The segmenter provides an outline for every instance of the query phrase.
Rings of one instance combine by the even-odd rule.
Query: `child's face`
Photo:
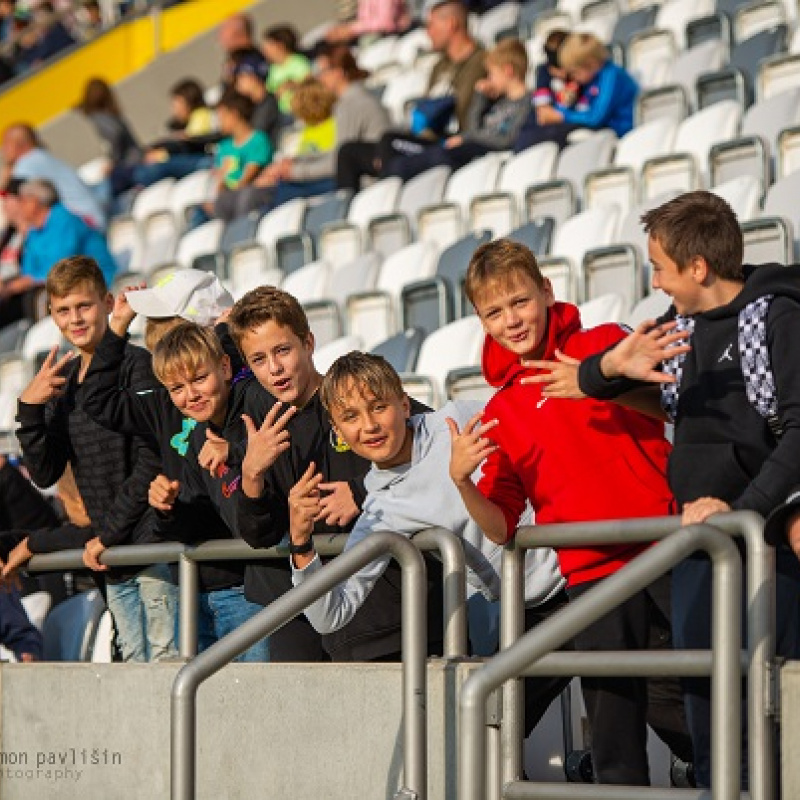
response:
[[[522,358],[534,358],[540,356],[544,345],[547,326],[547,311],[555,302],[551,284],[546,278],[544,287],[539,288],[531,276],[520,270],[509,275],[507,280],[491,282],[476,295],[476,310],[486,333],[506,349]]]
[[[183,415],[200,422],[211,422],[220,426],[224,423],[230,389],[231,372],[230,359],[226,355],[218,365],[207,362],[201,363],[193,373],[183,370],[178,370],[167,378],[163,383],[176,407]]]
[[[659,241],[652,236],[648,236],[648,256],[652,266],[652,285],[654,289],[660,289],[672,298],[676,311],[680,314],[689,315],[699,312],[702,300],[703,288],[702,283],[705,273],[701,274],[699,282],[695,265],[690,264],[681,270],[676,262],[666,254]]]
[[[289,328],[271,320],[245,333],[241,338],[240,347],[246,362],[261,385],[279,401],[300,407],[306,404],[317,387],[314,381],[316,374],[312,359],[314,347],[313,336],[309,335],[304,341]]]
[[[176,119],[183,122],[188,121],[190,114],[189,105],[183,96],[173,95],[170,99],[171,114]]]
[[[351,380],[342,393],[344,403],[334,405],[331,409],[331,420],[337,433],[356,454],[370,461],[383,469],[398,466],[409,462],[411,457],[412,434],[406,423],[410,413],[410,404],[407,396],[378,398],[366,387]]]
[[[81,352],[91,354],[99,343],[103,336],[107,327],[107,318],[113,308],[113,297],[109,294],[103,295],[92,285],[85,283],[77,286],[64,297],[50,297],[50,313],[56,325],[67,340]]]
[[[513,78],[513,70],[507,65],[499,65],[489,61],[486,63],[487,81],[497,94],[502,95],[506,93]]]
[[[286,50],[283,45],[273,39],[265,38],[262,42],[262,52],[267,61],[271,63],[281,63],[286,59],[289,54]]]

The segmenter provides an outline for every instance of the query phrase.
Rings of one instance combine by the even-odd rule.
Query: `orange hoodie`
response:
[[[500,424],[489,434],[500,448],[485,461],[478,489],[501,508],[506,518],[509,540],[513,535],[527,498],[532,503],[538,524],[660,516],[675,513],[675,504],[667,484],[666,469],[670,447],[663,435],[663,423],[609,402],[586,399],[580,401],[542,397],[540,385],[522,385],[519,379],[536,372],[522,367],[517,356],[487,337],[483,353],[483,372],[491,386],[501,387],[487,405],[483,418],[487,421],[497,418]],[[582,331],[577,307],[558,302],[549,310],[544,359],[554,359],[556,349],[579,360],[599,352],[627,335],[619,325],[609,324]],[[569,586],[600,578],[615,572],[647,546],[636,544],[558,549],[560,568]]]

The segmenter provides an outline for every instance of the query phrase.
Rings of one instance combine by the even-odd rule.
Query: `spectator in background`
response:
[[[21,274],[35,284],[44,283],[52,267],[58,262],[71,256],[82,255],[96,260],[109,286],[113,280],[117,267],[102,234],[72,213],[61,203],[56,189],[52,183],[43,179],[34,179],[23,183],[17,189],[19,197],[19,218],[27,232],[21,262]]]
[[[10,37],[13,30],[13,20],[16,7],[16,0],[0,0],[0,43],[4,43]]]
[[[266,29],[262,35],[262,51],[269,64],[268,76],[266,82],[267,89],[278,98],[280,111],[287,116],[291,113],[291,100],[293,90],[311,74],[311,64],[306,57],[298,52],[297,32],[292,28],[284,24]]]
[[[15,123],[5,129],[0,140],[0,151],[4,163],[5,173],[3,183],[10,177],[18,178],[24,180],[41,178],[51,181],[56,188],[60,200],[69,211],[77,215],[93,226],[100,229],[105,228],[105,216],[98,201],[89,189],[80,179],[76,171],[70,165],[54,156],[42,146],[33,127],[24,123]]]
[[[542,105],[532,110],[515,146],[516,153],[542,141],[555,141],[561,148],[566,145],[569,134],[576,129],[587,128],[593,130],[609,128],[620,138],[632,129],[634,103],[639,90],[637,83],[627,71],[612,61],[604,44],[592,34],[578,33],[568,36],[558,51],[558,60],[561,66],[582,89],[580,98],[573,107],[558,105]]]
[[[466,129],[469,111],[477,82],[485,77],[484,50],[469,33],[467,12],[460,0],[426,0],[425,9],[427,30],[433,50],[442,54],[431,73],[426,93],[428,99],[441,99],[440,111],[444,116],[444,129],[454,118],[457,129],[452,133],[460,133]],[[382,167],[381,153],[376,141],[372,146],[357,144],[344,145],[339,151],[336,170],[338,187],[359,191],[363,175],[377,177]],[[392,141],[399,143],[393,154],[403,154],[407,142],[431,141],[440,138],[421,123],[419,129],[413,134],[407,131],[393,132]],[[451,98],[450,104],[443,98]]]
[[[75,40],[50,2],[42,2],[33,9],[33,22],[30,36],[19,55],[18,62],[23,68],[29,68],[41,64],[65,49],[75,44]]]
[[[102,32],[105,26],[102,17],[100,6],[97,0],[85,0],[76,15],[76,31],[79,37],[83,41],[87,41],[93,38]]]
[[[318,195],[336,188],[335,176],[338,150],[349,143],[354,147],[375,145],[389,126],[388,113],[376,98],[362,84],[368,73],[359,68],[350,50],[344,46],[332,46],[322,51],[316,62],[316,71],[320,82],[337,97],[334,112],[336,139],[334,148],[327,151],[283,159],[264,171],[257,181],[257,186],[275,186],[274,207],[294,198]]]
[[[261,131],[255,131],[250,122],[253,110],[253,102],[231,89],[224,94],[217,107],[218,118],[221,132],[228,135],[219,144],[215,160],[214,177],[217,187],[217,199],[206,204],[206,213],[228,221],[242,214],[239,203],[248,197],[242,190],[251,185],[258,174],[272,159],[272,146],[267,136]]]
[[[574,106],[581,91],[580,85],[569,76],[566,70],[561,67],[559,57],[561,47],[569,34],[566,30],[557,29],[550,32],[545,40],[544,46],[545,62],[538,65],[535,76],[535,85],[533,99],[534,108],[557,105],[563,108],[570,108]]]
[[[43,641],[41,633],[31,622],[21,602],[19,593],[16,589],[9,586],[2,586],[0,590],[0,644],[12,652],[18,662],[28,663],[41,660],[43,655]]]
[[[249,62],[259,69],[263,69],[266,64],[264,57],[260,50],[255,46],[253,38],[253,23],[251,17],[243,13],[237,13],[225,20],[220,26],[218,33],[218,41],[225,54],[221,72],[221,82],[227,86],[232,86],[235,67],[244,62]]]
[[[266,74],[266,66],[262,71],[248,61],[237,66],[234,75],[234,87],[236,91],[251,100],[253,104],[253,112],[250,119],[253,128],[265,132],[275,150],[277,146],[281,120],[278,101],[265,84]]]
[[[405,0],[359,0],[356,20],[335,26],[326,33],[326,40],[330,43],[336,43],[352,45],[357,43],[360,37],[367,36],[395,35],[404,32],[409,28],[411,20]]]

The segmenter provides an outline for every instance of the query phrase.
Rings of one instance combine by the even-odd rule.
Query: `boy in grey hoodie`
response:
[[[320,388],[320,396],[340,441],[374,465],[364,479],[368,495],[347,543],[348,550],[373,532],[389,529],[411,537],[420,530],[437,525],[451,531],[463,541],[467,565],[468,595],[481,594],[489,601],[495,616],[499,605],[501,548],[487,539],[468,514],[448,472],[451,447],[447,416],[466,423],[480,408],[464,404],[449,403],[438,412],[410,417],[410,404],[396,372],[382,357],[356,352],[340,357],[330,368]],[[292,556],[293,581],[296,586],[323,566],[310,540],[315,518],[320,511],[319,485],[322,480],[312,464],[289,494],[291,544],[307,551]],[[314,628],[324,634],[347,626],[389,563],[389,556],[378,559],[304,611]],[[553,550],[539,549],[527,553],[525,575],[526,627],[530,627],[565,603],[562,579]],[[531,679],[527,682],[526,719],[529,731],[568,681],[557,679]]]

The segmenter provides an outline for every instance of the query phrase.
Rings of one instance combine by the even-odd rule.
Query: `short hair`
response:
[[[162,318],[147,318],[145,325],[144,341],[146,349],[152,353],[160,340],[166,333],[185,321],[181,316],[173,316]]]
[[[646,233],[658,242],[668,257],[675,262],[679,270],[686,268],[694,257],[702,257],[714,273],[722,279],[735,280],[742,279],[743,237],[735,212],[727,202],[715,194],[705,191],[696,191],[683,194],[643,214],[641,218]]]
[[[296,31],[293,27],[286,25],[275,25],[264,30],[262,34],[262,39],[266,40],[268,39],[276,42],[283,46],[289,53],[293,53],[297,52],[298,46],[298,36]]]
[[[157,379],[163,384],[178,373],[193,375],[204,365],[215,367],[220,365],[225,357],[225,353],[216,334],[213,329],[200,326],[195,323],[183,321],[163,335],[156,345],[153,352],[152,369]]]
[[[455,20],[461,29],[468,30],[468,10],[465,4],[462,0],[443,0],[443,2],[438,3],[431,9],[431,13],[444,11]]]
[[[105,80],[96,77],[89,80],[85,85],[83,95],[76,109],[87,115],[104,112],[120,118],[121,113],[117,99],[112,88]]]
[[[240,118],[249,122],[254,110],[254,104],[251,99],[229,87],[223,94],[217,104],[217,108],[226,108]]]
[[[491,283],[508,283],[513,275],[524,274],[530,277],[539,289],[544,288],[545,282],[534,254],[526,245],[502,238],[482,245],[476,250],[472,257],[466,274],[464,290],[471,303],[476,306],[476,296]]]
[[[330,416],[334,406],[342,407],[345,403],[344,393],[351,382],[370,391],[377,399],[403,398],[405,394],[399,375],[387,360],[381,356],[357,351],[352,351],[336,359],[327,372],[320,387],[319,393],[320,401]]]
[[[502,40],[486,55],[485,62],[500,66],[510,65],[514,71],[517,78],[524,80],[526,76],[528,67],[528,58],[527,51],[523,43],[517,39],[510,38]]]
[[[43,178],[35,178],[24,181],[20,186],[18,192],[19,197],[30,197],[35,199],[41,204],[47,207],[51,207],[59,201],[59,197],[57,189],[51,181]]]
[[[592,34],[586,33],[576,33],[568,35],[559,49],[558,58],[561,67],[568,71],[577,68],[586,68],[595,63],[604,64],[609,58],[608,50],[601,40]]]
[[[371,74],[366,70],[362,69],[358,64],[349,46],[341,43],[329,43],[323,45],[318,52],[318,58],[323,58],[327,60],[331,69],[337,69],[341,70],[346,80],[351,83],[365,80]]]
[[[293,92],[291,102],[291,110],[293,115],[307,125],[316,125],[323,122],[331,117],[336,103],[336,96],[321,83],[317,80],[310,78],[302,82]]]
[[[260,286],[248,292],[234,304],[227,320],[230,334],[239,349],[244,336],[259,326],[271,321],[288,328],[301,340],[306,340],[311,332],[306,314],[298,300],[290,294],[280,289],[269,286]]]
[[[56,297],[65,297],[82,284],[87,284],[97,291],[101,297],[105,297],[108,293],[107,285],[101,269],[93,258],[81,254],[63,259],[55,264],[51,269],[46,279],[45,288],[49,301]]]
[[[191,111],[193,111],[206,106],[203,87],[197,80],[191,79],[185,79],[178,82],[171,87],[169,94],[173,97],[179,97],[183,99]]]
[[[557,68],[560,67],[559,52],[564,42],[570,33],[566,30],[562,29],[553,29],[546,37],[543,48],[548,66]]]

